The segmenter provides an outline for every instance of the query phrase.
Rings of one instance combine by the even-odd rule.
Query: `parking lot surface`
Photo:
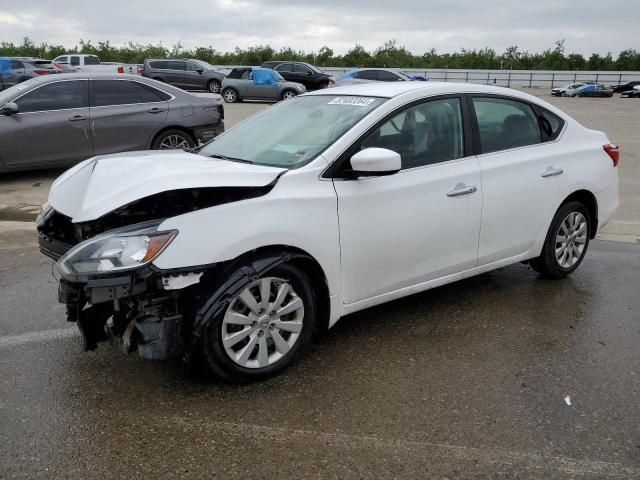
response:
[[[545,280],[521,263],[342,318],[331,331],[314,339],[296,364],[275,379],[248,386],[231,386],[203,380],[180,363],[155,363],[125,356],[102,344],[96,352],[81,353],[77,328],[65,320],[64,306],[56,303],[57,283],[51,273],[51,262],[38,253],[32,218],[58,171],[9,174],[0,180],[0,478],[66,479],[141,478],[585,478],[640,478],[640,244],[636,240],[640,234],[640,102],[634,99],[553,98],[554,103],[587,126],[603,130],[623,147],[620,167],[622,204],[613,224],[602,237],[623,241],[594,241],[582,266],[569,278],[558,281]],[[227,127],[268,105],[256,103],[226,105]]]

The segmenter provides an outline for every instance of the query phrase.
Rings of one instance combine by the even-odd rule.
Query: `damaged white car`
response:
[[[59,301],[67,305],[68,319],[79,324],[88,350],[111,337],[128,353],[136,350],[146,359],[184,358],[230,381],[250,381],[268,377],[289,364],[316,329],[329,327],[348,313],[517,262],[525,262],[549,277],[563,277],[575,270],[585,257],[590,238],[612,217],[618,205],[617,148],[600,132],[588,130],[554,107],[530,95],[505,89],[467,84],[404,82],[389,84],[370,84],[322,90],[282,102],[235,127],[193,153],[134,152],[92,158],[67,171],[52,185],[47,206],[37,220],[41,252],[56,260],[60,276]]]

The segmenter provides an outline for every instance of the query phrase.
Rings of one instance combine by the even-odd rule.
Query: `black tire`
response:
[[[320,82],[317,88],[319,89],[323,89],[328,88],[329,84],[329,82],[327,81],[323,81],[321,82]]]
[[[284,99],[292,98],[298,95],[298,94],[295,90],[291,89],[287,89],[283,91],[281,96],[281,100],[286,100]]]
[[[298,296],[302,300],[304,307],[302,329],[297,339],[288,352],[268,366],[264,367],[249,368],[236,363],[227,352],[223,343],[223,321],[226,313],[233,303],[233,299],[221,313],[205,320],[203,332],[197,354],[194,360],[203,362],[210,373],[228,382],[235,383],[246,383],[263,380],[274,375],[292,363],[299,351],[309,340],[314,330],[317,309],[315,295],[307,275],[296,267],[290,264],[282,264],[268,271],[265,277],[275,277],[287,281]],[[259,344],[252,348],[258,356]],[[249,344],[249,337],[245,337]]]
[[[172,143],[172,137],[177,140],[178,139],[186,146],[182,147],[174,147],[173,149],[182,149],[185,150],[194,148],[196,145],[195,141],[190,134],[182,130],[175,129],[171,129],[162,132],[155,137],[151,147],[154,150],[159,150],[172,149],[167,146],[167,143]]]
[[[562,205],[557,211],[551,224],[544,243],[541,255],[529,262],[532,268],[544,276],[557,279],[566,277],[579,267],[583,260],[589,245],[593,219],[591,218],[587,209],[582,203],[575,201],[571,201]],[[559,262],[556,256],[557,240],[562,224],[572,212],[581,213],[586,221],[586,230],[584,247],[577,261],[572,265],[568,267],[563,267]]]
[[[239,101],[239,96],[235,89],[231,88],[225,88],[222,92],[222,96],[225,102],[228,103],[235,103]]]
[[[212,79],[214,80],[210,80],[207,84],[207,88],[210,93],[216,93],[216,94],[220,93],[221,86],[221,82],[218,80]]]

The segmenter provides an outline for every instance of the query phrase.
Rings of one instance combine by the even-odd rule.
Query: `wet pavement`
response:
[[[90,353],[80,353],[80,340],[74,328],[65,322],[63,308],[56,304],[56,288],[49,262],[36,252],[30,231],[0,239],[0,341],[0,478],[94,479],[113,478],[589,478],[640,478],[640,245],[595,241],[577,274],[562,281],[543,280],[521,263],[345,317],[328,333],[313,340],[294,366],[272,380],[241,387],[202,381],[179,363],[152,363],[117,353],[105,345]]]

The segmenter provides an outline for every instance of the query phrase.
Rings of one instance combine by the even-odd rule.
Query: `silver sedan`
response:
[[[135,150],[164,149],[190,149],[224,131],[224,112],[220,97],[200,97],[154,80],[133,75],[113,74],[88,74],[75,73],[38,77],[0,92],[0,172],[52,167],[73,164],[93,156]]]

